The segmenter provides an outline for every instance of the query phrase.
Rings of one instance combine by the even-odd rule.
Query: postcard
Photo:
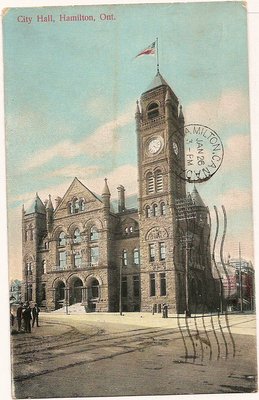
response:
[[[171,3],[27,7],[7,8],[3,10],[3,46],[7,197],[10,328],[12,387],[12,398],[58,398],[252,393],[257,391],[255,288],[255,273],[253,229],[247,25],[247,11],[242,2]]]

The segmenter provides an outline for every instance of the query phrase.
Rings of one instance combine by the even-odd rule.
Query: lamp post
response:
[[[240,312],[243,312],[243,299],[242,282],[242,269],[241,252],[241,246],[239,241],[239,290],[240,306]]]
[[[122,317],[122,268],[123,260],[123,256],[121,256],[120,268],[119,275],[119,312]]]

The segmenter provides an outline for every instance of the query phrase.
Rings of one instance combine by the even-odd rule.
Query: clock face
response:
[[[178,146],[176,142],[173,142],[173,149],[175,154],[178,155],[179,151],[179,150]]]
[[[156,154],[161,150],[163,143],[162,138],[160,137],[155,137],[157,138],[153,138],[148,144],[148,148],[147,149],[149,154],[152,155]]]

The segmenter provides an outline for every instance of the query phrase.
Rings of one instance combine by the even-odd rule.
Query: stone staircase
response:
[[[78,303],[68,306],[68,313],[71,314],[84,314],[86,313],[85,308],[81,303]],[[66,308],[65,306],[63,307],[58,309],[54,311],[53,312],[53,313],[60,314],[66,314]]]

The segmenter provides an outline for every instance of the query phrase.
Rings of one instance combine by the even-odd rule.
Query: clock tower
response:
[[[184,117],[176,95],[158,71],[150,86],[141,96],[140,100],[137,104],[136,115],[136,126],[138,150],[139,198],[140,240],[141,270],[141,310],[146,311],[160,311],[163,303],[169,304],[170,312],[183,312],[185,307],[184,280],[184,266],[179,256],[181,252],[177,251],[177,233],[179,226],[176,216],[176,200],[186,199],[186,182],[176,175],[177,166],[184,170],[184,137],[183,133]]]

